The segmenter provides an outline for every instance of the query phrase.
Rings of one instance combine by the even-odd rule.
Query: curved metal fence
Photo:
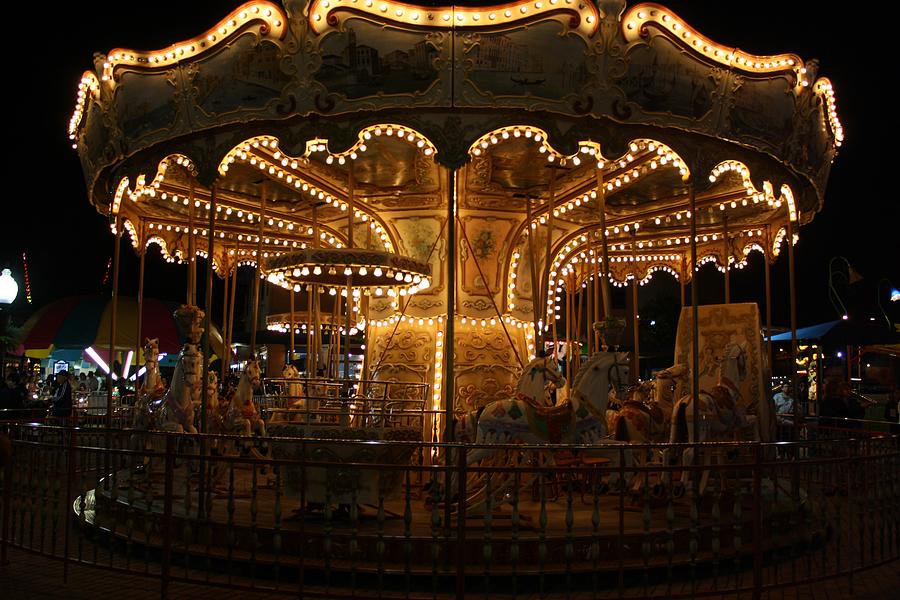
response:
[[[172,581],[309,596],[338,597],[353,593],[391,597],[535,597],[579,592],[586,597],[662,598],[736,594],[753,594],[835,578],[852,578],[900,557],[900,439],[895,427],[845,421],[803,426],[800,441],[773,443],[744,442],[638,446],[468,446],[403,441],[267,438],[149,433],[77,421],[77,417],[59,424],[3,423],[0,427],[12,440],[12,457],[2,472],[2,553],[12,546],[64,562],[144,575],[160,582],[163,598]],[[697,455],[689,466],[674,464],[686,449]]]

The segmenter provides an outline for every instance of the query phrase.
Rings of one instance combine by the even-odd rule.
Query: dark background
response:
[[[13,185],[7,186],[0,223],[0,267],[10,267],[20,284],[20,295],[13,308],[14,321],[21,323],[31,310],[61,296],[110,292],[106,269],[114,247],[107,220],[89,206],[79,162],[65,134],[81,72],[92,67],[92,54],[116,48],[156,49],[201,33],[239,5],[237,1],[195,2],[159,0],[153,3],[69,2],[43,6],[42,13],[20,19],[21,42],[7,61],[7,173]],[[897,199],[891,188],[892,165],[890,136],[895,111],[886,91],[893,73],[886,71],[880,48],[868,41],[878,9],[870,5],[841,5],[842,14],[810,0],[774,4],[680,1],[664,3],[689,23],[719,43],[761,54],[793,52],[805,59],[820,58],[820,75],[832,79],[846,138],[833,167],[823,211],[801,231],[797,247],[799,321],[802,326],[838,317],[827,295],[827,268],[830,258],[843,255],[864,279],[840,290],[855,319],[882,318],[875,307],[876,287],[885,276],[900,286]],[[187,267],[164,263],[154,246],[147,255],[147,296],[183,301]],[[732,301],[762,301],[763,280],[762,259],[754,252],[748,268],[732,273]],[[787,259],[785,251],[773,269],[775,325],[789,325]],[[652,311],[659,298],[677,294],[678,285],[662,274],[642,290],[642,304]],[[698,276],[702,303],[722,300],[722,276],[710,264]],[[135,295],[137,285],[137,260],[128,243],[123,241],[121,287],[124,295]],[[21,252],[27,252],[33,304],[26,304]],[[887,303],[887,288],[882,285],[883,306],[896,312],[897,303]]]

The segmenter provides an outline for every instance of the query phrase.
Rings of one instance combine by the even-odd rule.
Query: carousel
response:
[[[189,263],[187,303],[181,312],[193,325],[171,390],[145,385],[147,415],[162,401],[163,419],[135,417],[137,429],[252,435],[222,451],[295,459],[310,448],[338,464],[502,466],[523,464],[522,454],[490,448],[497,444],[598,446],[578,459],[611,468],[604,481],[582,482],[583,507],[551,509],[548,520],[592,555],[592,511],[616,511],[619,500],[596,495],[628,470],[649,461],[695,463],[693,448],[677,459],[628,450],[627,442],[770,441],[775,426],[765,377],[771,360],[761,332],[772,327],[769,265],[785,251],[793,274],[793,243],[822,206],[830,168],[843,138],[831,83],[818,75],[818,64],[792,54],[754,55],[711,40],[664,6],[611,0],[526,0],[495,6],[423,7],[387,0],[248,1],[195,37],[155,50],[112,49],[83,74],[68,134],[83,166],[90,202],[141,257],[155,244],[170,261]],[[274,485],[296,500],[300,514],[312,504],[379,516],[354,532],[364,562],[400,551],[384,541],[385,511],[408,529],[427,557],[435,517],[446,526],[468,513],[491,514],[520,489],[536,489],[533,478],[427,475],[421,503],[409,501],[410,478],[370,470],[341,478],[319,464]],[[255,269],[252,324],[290,333],[290,349],[274,392],[258,393],[260,366],[250,359],[227,409],[216,400],[224,391],[198,374],[209,370],[212,300],[197,308],[197,277],[224,278],[223,336],[230,346],[237,269]],[[674,277],[682,288],[675,361],[619,411],[610,411],[609,388],[639,374],[639,288],[653,277]],[[627,514],[626,537],[667,523],[679,545],[688,538],[687,507],[665,510],[685,494],[685,483],[666,471],[636,493],[663,497],[654,514]],[[205,492],[190,473],[175,473],[175,486],[200,495],[179,519],[204,510],[214,523],[227,520],[217,495],[265,477],[255,466],[240,474],[214,474]],[[756,251],[765,258],[766,314],[754,304],[730,303],[729,278]],[[278,538],[285,552],[322,552],[329,517]],[[725,304],[700,307],[693,277],[709,261],[724,274]],[[263,285],[287,297],[290,309],[266,316],[257,313]],[[96,518],[117,521],[130,509],[96,491]],[[124,470],[134,494],[152,496],[164,485]],[[365,452],[345,439],[420,443]],[[281,509],[280,493],[259,491],[261,510]],[[613,305],[613,287],[628,288],[630,315]],[[539,541],[522,541],[521,561],[539,560]],[[445,488],[465,490],[464,508],[450,510]],[[562,465],[561,455],[539,451],[529,464]],[[359,373],[349,373],[353,343],[365,350]],[[390,492],[405,490],[406,505],[390,506]],[[292,365],[302,332],[306,363]],[[704,476],[691,494],[700,504],[708,479]],[[740,514],[740,495],[724,501]],[[792,327],[797,321],[791,276]],[[703,546],[712,523],[702,522]],[[631,353],[617,352],[625,337]],[[155,361],[151,343],[144,360]]]

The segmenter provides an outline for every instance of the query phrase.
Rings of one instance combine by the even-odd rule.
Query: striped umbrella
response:
[[[88,347],[93,347],[99,352],[108,351],[112,307],[112,299],[93,296],[79,296],[59,299],[44,306],[31,316],[22,328],[22,338],[26,356],[37,358],[46,358],[56,350],[71,349],[83,350]],[[173,314],[179,304],[153,299],[144,299],[141,308],[143,337],[159,338],[159,351],[173,354],[178,352],[186,339],[186,332],[182,331]],[[115,345],[116,350],[129,350],[137,347],[136,333],[138,309],[136,298],[120,297],[118,303],[117,326]],[[222,356],[223,340],[217,328],[213,325],[211,341],[213,350],[217,355]]]

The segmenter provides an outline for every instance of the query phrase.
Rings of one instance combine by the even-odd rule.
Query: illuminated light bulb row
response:
[[[655,273],[660,272],[668,273],[677,280],[681,279],[679,273],[674,269],[667,265],[658,265],[653,265],[648,268],[646,276],[638,282],[640,286],[644,286],[651,281]]]
[[[314,32],[320,35],[328,22],[328,14],[337,19],[342,11],[362,12],[377,17],[379,21],[390,20],[412,25],[427,26],[438,28],[450,27],[473,28],[513,22],[524,19],[533,19],[548,13],[555,13],[561,8],[578,15],[577,28],[589,36],[595,31],[599,23],[599,12],[593,3],[573,0],[525,0],[517,3],[490,7],[436,7],[432,10],[412,6],[408,4],[389,0],[315,0],[309,11],[309,20]]]
[[[119,214],[122,198],[128,192],[129,180],[127,177],[123,177],[120,181],[115,192],[111,206],[111,211],[113,215]]]
[[[74,141],[77,136],[78,129],[82,121],[89,94],[96,96],[99,91],[99,82],[96,76],[91,72],[85,72],[79,82],[76,94],[76,104],[69,122],[68,129],[68,135],[70,140]],[[77,149],[77,144],[73,143],[72,147]]]
[[[138,238],[137,232],[133,224],[129,219],[124,219],[123,225],[131,240],[132,248],[139,249],[140,247],[140,241]]]
[[[431,326],[435,325],[442,326],[444,322],[444,316],[432,317],[427,318],[406,316],[406,315],[395,314],[386,319],[369,321],[369,325],[377,327],[382,327],[391,326],[399,322],[409,323],[410,325]],[[439,335],[443,335],[441,332]]]
[[[470,146],[469,153],[475,157],[479,156],[491,146],[512,139],[525,139],[539,145],[539,152],[544,153],[549,153],[553,160],[560,159],[562,165],[567,157],[555,150],[546,143],[547,135],[541,128],[523,125],[516,125],[498,128],[483,135]]]
[[[247,163],[294,186],[298,190],[305,192],[344,212],[349,211],[349,204],[285,171],[284,168],[295,170],[300,166],[300,162],[281,153],[278,149],[278,140],[270,136],[257,136],[238,146],[226,155],[219,167],[220,174],[227,173],[229,165],[239,160]],[[386,250],[390,252],[394,251],[393,245],[384,227],[372,216],[355,209],[354,214],[358,216],[362,213],[364,221],[370,221],[370,226]],[[274,163],[256,154],[251,154],[253,150],[261,147],[271,150]],[[325,146],[319,139],[308,143],[308,152],[314,145],[316,151],[325,151]],[[342,247],[341,243],[330,238],[329,242],[336,247]],[[336,155],[329,155],[325,162],[331,162]],[[340,163],[344,163],[344,158],[339,156]],[[349,154],[355,159],[355,151]],[[367,133],[360,133],[361,137]],[[293,228],[289,223],[288,228]],[[252,216],[248,217],[252,222]]]
[[[646,139],[636,139],[629,144],[629,150],[624,156],[612,161],[606,161],[600,152],[599,145],[593,142],[580,142],[579,153],[588,156],[597,161],[597,168],[610,172],[627,169],[627,171],[603,182],[607,192],[613,192],[636,181],[641,177],[651,173],[661,167],[677,168],[680,175],[685,177],[689,172],[685,163],[671,148],[654,140]],[[597,195],[596,189],[554,207],[554,216],[558,217],[596,199]],[[537,224],[543,224],[549,220],[544,215],[537,215],[531,225],[534,230]],[[623,226],[625,231],[639,227],[638,222]],[[646,162],[638,167],[628,169],[637,159]],[[575,165],[581,164],[577,154],[570,158]],[[647,152],[655,154],[647,163]]]
[[[150,222],[147,227],[151,230],[190,234],[191,230],[196,235],[203,237],[207,237],[207,229],[193,227],[193,231],[188,226],[157,223]],[[307,244],[296,240],[282,239],[267,237],[261,238],[265,244],[288,248],[303,249],[307,248]],[[237,240],[237,242],[252,243],[259,243],[260,239],[258,235],[228,233],[220,231],[217,236],[221,239]]]
[[[287,17],[279,7],[269,2],[260,1],[252,4],[246,4],[233,12],[205,34],[184,42],[172,45],[167,49],[150,52],[117,49],[112,51],[106,58],[103,67],[102,79],[106,81],[112,78],[114,68],[118,65],[136,65],[146,67],[166,67],[198,55],[227,38],[250,22],[262,21],[259,31],[261,36],[280,38],[284,35]]]
[[[641,36],[642,30],[648,23],[654,24],[678,37],[696,52],[727,66],[737,66],[743,70],[761,72],[776,72],[790,69],[797,70],[802,68],[802,61],[796,56],[789,54],[770,56],[757,56],[714,43],[691,27],[673,13],[654,6],[638,5],[627,12],[622,19],[626,41],[633,42]]]
[[[829,122],[832,131],[835,137],[835,146],[840,147],[844,138],[843,128],[839,119],[837,112],[835,95],[832,84],[827,78],[820,78],[816,83],[814,87],[814,91],[825,96],[826,102],[826,109]]]
[[[269,323],[266,328],[270,331],[274,331],[282,333],[287,333],[291,330],[289,324],[285,323]],[[343,326],[335,328],[330,324],[321,324],[319,328],[320,331],[336,331],[341,335],[345,335],[347,329]],[[312,327],[309,327],[304,323],[295,327],[294,331],[295,335],[306,331]],[[357,326],[353,326],[350,330],[350,335],[357,335],[361,329]]]
[[[443,372],[444,340],[444,333],[440,328],[436,331],[435,348],[435,355],[434,368],[432,406],[432,410],[439,410],[441,406],[441,397]],[[438,323],[443,326],[443,318],[439,316]],[[432,319],[429,319],[429,325],[432,325]]]
[[[381,297],[385,296],[393,298],[413,295],[430,287],[431,283],[429,278],[416,274],[399,270],[376,268],[370,271],[376,277],[384,277],[386,282],[382,285],[368,285],[363,287],[363,295]],[[296,282],[290,280],[296,278],[322,275],[326,270],[321,266],[315,265],[311,269],[305,265],[301,267],[295,267],[291,269],[273,269],[266,275],[266,279],[271,283],[291,290]],[[348,265],[342,267],[330,266],[327,271],[328,275],[336,276],[339,272],[348,277],[353,275],[353,269]],[[346,298],[346,288],[342,286],[339,293],[336,286],[330,286],[329,295],[339,294]],[[355,288],[353,295],[358,297],[360,288]],[[275,253],[276,257],[283,253]],[[270,256],[266,253],[264,257]]]
[[[713,263],[716,267],[721,273],[725,273],[727,269],[721,265],[719,260],[716,255],[706,255],[699,259],[696,266],[694,270],[698,271],[700,267],[708,263]]]
[[[507,295],[507,306],[508,310],[512,310],[515,308],[517,271],[521,255],[519,251],[515,250],[513,253],[508,274]]]
[[[781,198],[787,202],[789,218],[791,222],[797,222],[797,216],[796,207],[792,190],[787,184],[783,184],[781,188]],[[778,204],[780,206],[780,200]]]
[[[350,148],[341,154],[333,154],[329,152],[329,156],[339,159],[343,157],[356,158],[356,153],[366,151],[366,142],[375,137],[387,136],[405,141],[416,148],[427,157],[432,157],[436,154],[437,150],[427,137],[415,130],[406,126],[388,123],[369,126],[360,131],[358,135],[358,141]]]

